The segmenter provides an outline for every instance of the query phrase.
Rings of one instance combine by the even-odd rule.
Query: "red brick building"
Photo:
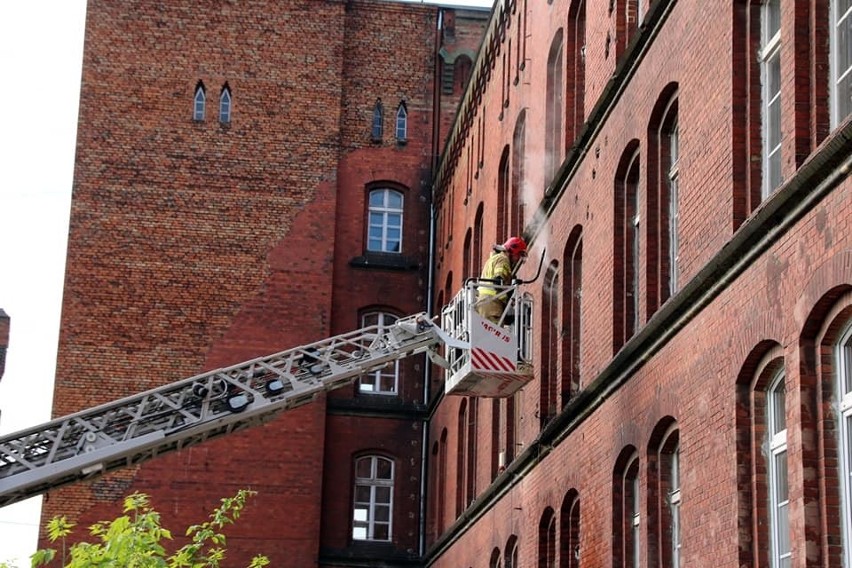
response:
[[[171,520],[195,522],[221,496],[246,485],[261,493],[230,542],[237,559],[261,550],[282,566],[572,567],[577,566],[841,566],[852,562],[852,253],[850,249],[850,51],[846,5],[838,0],[696,3],[667,0],[499,0],[488,14],[390,2],[317,0],[241,11],[226,2],[202,11],[181,2],[162,7],[90,5],[55,410],[59,414],[207,369],[444,303],[507,234],[523,234],[533,250],[520,277],[535,280],[535,381],[505,400],[441,396],[441,374],[416,358],[264,426],[147,463],[135,470],[50,495],[44,515],[79,511],[83,523],[103,517],[133,488],[149,492]],[[357,513],[365,502],[373,512],[365,522]]]
[[[202,372],[427,309],[431,180],[439,140],[445,138],[490,15],[487,9],[456,11],[433,6],[375,0],[312,0],[243,4],[187,1],[161,3],[93,1],[88,4],[77,152],[53,414],[62,415]],[[69,513],[82,527],[117,514],[122,497],[134,490],[148,492],[170,526],[186,526],[204,519],[221,498],[247,486],[259,492],[229,543],[231,559],[244,564],[253,553],[267,553],[275,566],[350,565],[381,559],[394,565],[418,564],[421,553],[423,429],[427,416],[421,359],[411,359],[262,427],[84,484],[52,492],[45,501],[43,517]],[[381,519],[366,529],[353,518],[355,473],[394,483]]]

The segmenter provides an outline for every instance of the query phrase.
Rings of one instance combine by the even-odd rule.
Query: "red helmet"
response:
[[[519,237],[511,237],[503,244],[503,248],[509,253],[514,256],[526,256],[527,245],[523,239]]]

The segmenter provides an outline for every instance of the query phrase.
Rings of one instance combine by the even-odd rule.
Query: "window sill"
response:
[[[354,268],[391,270],[408,271],[419,269],[419,263],[413,258],[399,254],[387,253],[367,252],[363,256],[353,257],[348,264]]]

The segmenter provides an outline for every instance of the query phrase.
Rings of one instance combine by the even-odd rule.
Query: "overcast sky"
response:
[[[0,131],[0,307],[11,317],[11,332],[5,372],[0,384],[0,434],[8,434],[49,420],[55,367],[75,145],[86,0],[29,0],[5,2],[0,25],[0,111],[4,114]],[[15,561],[20,568],[29,566],[28,556],[36,550],[41,498],[36,498],[0,509],[0,561]],[[445,0],[428,4],[492,6],[492,0]]]

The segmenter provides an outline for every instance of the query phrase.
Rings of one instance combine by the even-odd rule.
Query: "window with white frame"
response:
[[[774,374],[767,390],[767,454],[769,476],[770,535],[771,545],[770,565],[774,568],[785,568],[791,566],[791,555],[787,458],[787,435],[785,409],[785,372],[781,369]]]
[[[836,383],[835,388],[837,405],[839,416],[839,433],[840,439],[838,444],[841,479],[841,496],[844,566],[852,566],[852,325],[848,325],[835,346]]]
[[[668,203],[669,261],[669,295],[674,295],[678,288],[679,230],[679,219],[678,188],[679,171],[678,167],[679,159],[679,145],[678,124],[676,120],[672,125],[668,133],[669,166],[667,175],[669,188]]]
[[[396,115],[396,137],[398,141],[407,141],[407,110],[404,103],[400,103]]]
[[[357,459],[355,463],[354,496],[352,538],[356,540],[383,541],[390,541],[392,536],[392,521],[394,474],[394,461],[380,456],[366,456]]]
[[[631,202],[631,216],[629,220],[631,265],[632,267],[630,285],[628,295],[630,310],[628,317],[633,318],[629,328],[634,332],[638,329],[640,317],[639,298],[640,270],[641,210],[640,212],[639,189],[639,154],[637,150],[629,167],[625,185],[633,188],[625,190],[630,194],[628,198]]]
[[[671,555],[672,561],[671,566],[678,567],[681,565],[681,543],[680,520],[681,495],[680,480],[680,460],[679,445],[673,449],[670,461],[670,472],[669,505],[671,516]]]
[[[359,381],[359,391],[363,393],[368,393],[386,395],[398,395],[399,361],[394,361],[391,365],[372,372],[361,377]],[[365,314],[362,318],[362,327],[377,326],[377,333],[381,333],[399,319],[394,315],[382,312],[372,312]]]
[[[205,115],[206,97],[204,85],[199,82],[199,83],[196,87],[194,99],[193,116],[193,120],[198,121],[203,121]]]
[[[369,192],[368,237],[367,251],[376,252],[401,253],[403,214],[403,194],[397,191],[389,189],[376,189]]]
[[[226,85],[221,92],[219,104],[219,121],[223,124],[228,124],[231,120],[231,108],[232,110],[230,88]]]
[[[830,49],[830,68],[831,82],[830,86],[831,116],[831,127],[837,126],[852,110],[852,0],[832,0],[830,8],[831,18]]]
[[[764,199],[781,184],[781,179],[781,52],[781,17],[780,0],[766,0],[762,6],[761,17],[761,45],[759,56],[762,86],[761,100],[762,120],[762,143],[763,147],[762,166],[763,181],[762,186],[762,195]]]

